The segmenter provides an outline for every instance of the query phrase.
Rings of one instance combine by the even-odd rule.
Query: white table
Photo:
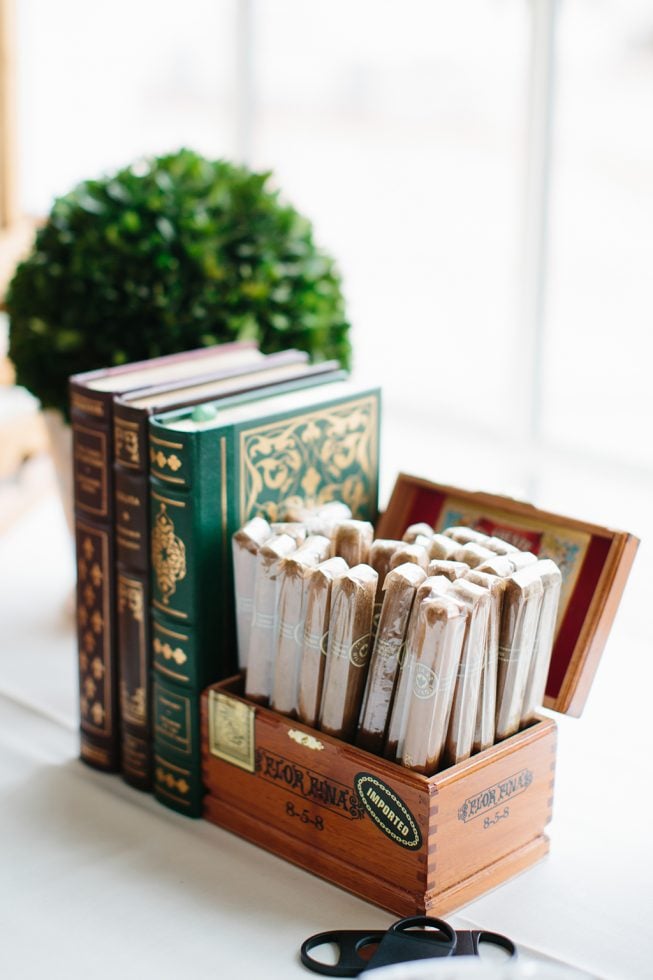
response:
[[[392,917],[209,824],[179,816],[114,777],[96,773],[78,761],[75,653],[72,623],[62,612],[73,585],[73,561],[57,499],[50,495],[0,538],[0,976],[10,978],[86,978],[249,977],[284,978],[308,976],[296,959],[299,945],[309,934],[329,928],[384,928]],[[561,719],[551,854],[542,863],[461,911],[452,921],[459,926],[471,923],[509,935],[520,944],[604,978],[650,978],[650,782],[651,652],[633,626],[623,605],[583,720]],[[619,726],[630,725],[633,743],[628,746]],[[647,664],[642,684],[632,684],[640,665]],[[616,717],[609,707],[622,704]]]

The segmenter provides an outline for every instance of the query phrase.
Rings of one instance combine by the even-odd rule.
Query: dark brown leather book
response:
[[[150,789],[152,780],[151,690],[152,642],[156,645],[160,670],[168,670],[170,678],[175,676],[175,658],[183,655],[178,642],[179,636],[157,634],[152,641],[149,612],[150,598],[150,567],[149,470],[152,458],[167,451],[163,446],[148,446],[148,418],[153,414],[221,399],[229,399],[252,391],[265,390],[299,379],[321,376],[339,370],[339,363],[332,361],[310,366],[303,351],[286,351],[271,355],[250,367],[232,367],[216,373],[213,377],[197,379],[191,384],[151,388],[115,397],[113,409],[114,430],[117,621],[117,643],[120,686],[122,769],[125,780],[138,788]],[[176,483],[174,449],[170,450],[167,461],[170,483]]]
[[[80,699],[81,759],[93,767],[115,772],[120,766],[119,710],[119,685],[115,637],[116,615],[114,573],[113,396],[137,389],[206,374],[227,359],[255,361],[264,358],[252,342],[223,345],[75,375],[70,379],[69,391],[73,440],[73,463],[76,553],[77,557],[77,617]]]

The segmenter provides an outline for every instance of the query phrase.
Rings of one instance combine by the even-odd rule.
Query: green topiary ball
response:
[[[5,300],[10,317],[10,355],[16,368],[18,382],[37,394],[44,407],[58,408],[67,416],[67,378],[73,373],[227,341],[254,338],[267,353],[295,346],[310,353],[314,360],[334,358],[349,367],[351,349],[339,275],[332,259],[314,245],[310,222],[280,200],[277,192],[269,187],[270,173],[256,173],[224,161],[210,161],[188,150],[139,163],[105,179],[84,182],[54,204],[46,225],[39,231],[30,257],[18,266]]]

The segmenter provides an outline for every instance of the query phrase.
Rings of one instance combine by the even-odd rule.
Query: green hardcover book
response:
[[[344,499],[356,518],[374,521],[377,515],[380,391],[342,380],[224,406],[217,403],[158,415],[150,419],[152,554],[152,623],[153,629],[155,794],[166,804],[191,816],[201,816],[201,794],[199,730],[199,694],[204,687],[236,670],[231,534],[249,518],[258,514],[274,522],[283,502],[297,497],[309,505]]]

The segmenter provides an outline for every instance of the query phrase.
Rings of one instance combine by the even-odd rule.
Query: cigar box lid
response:
[[[399,537],[409,525],[424,521],[439,531],[450,525],[467,525],[502,538],[541,557],[552,558],[560,568],[563,578],[556,632],[546,690],[545,706],[578,717],[582,711],[632,565],[639,542],[633,535],[538,509],[534,506],[506,497],[441,485],[406,474],[399,474],[388,507],[380,519],[377,535],[384,538]]]

